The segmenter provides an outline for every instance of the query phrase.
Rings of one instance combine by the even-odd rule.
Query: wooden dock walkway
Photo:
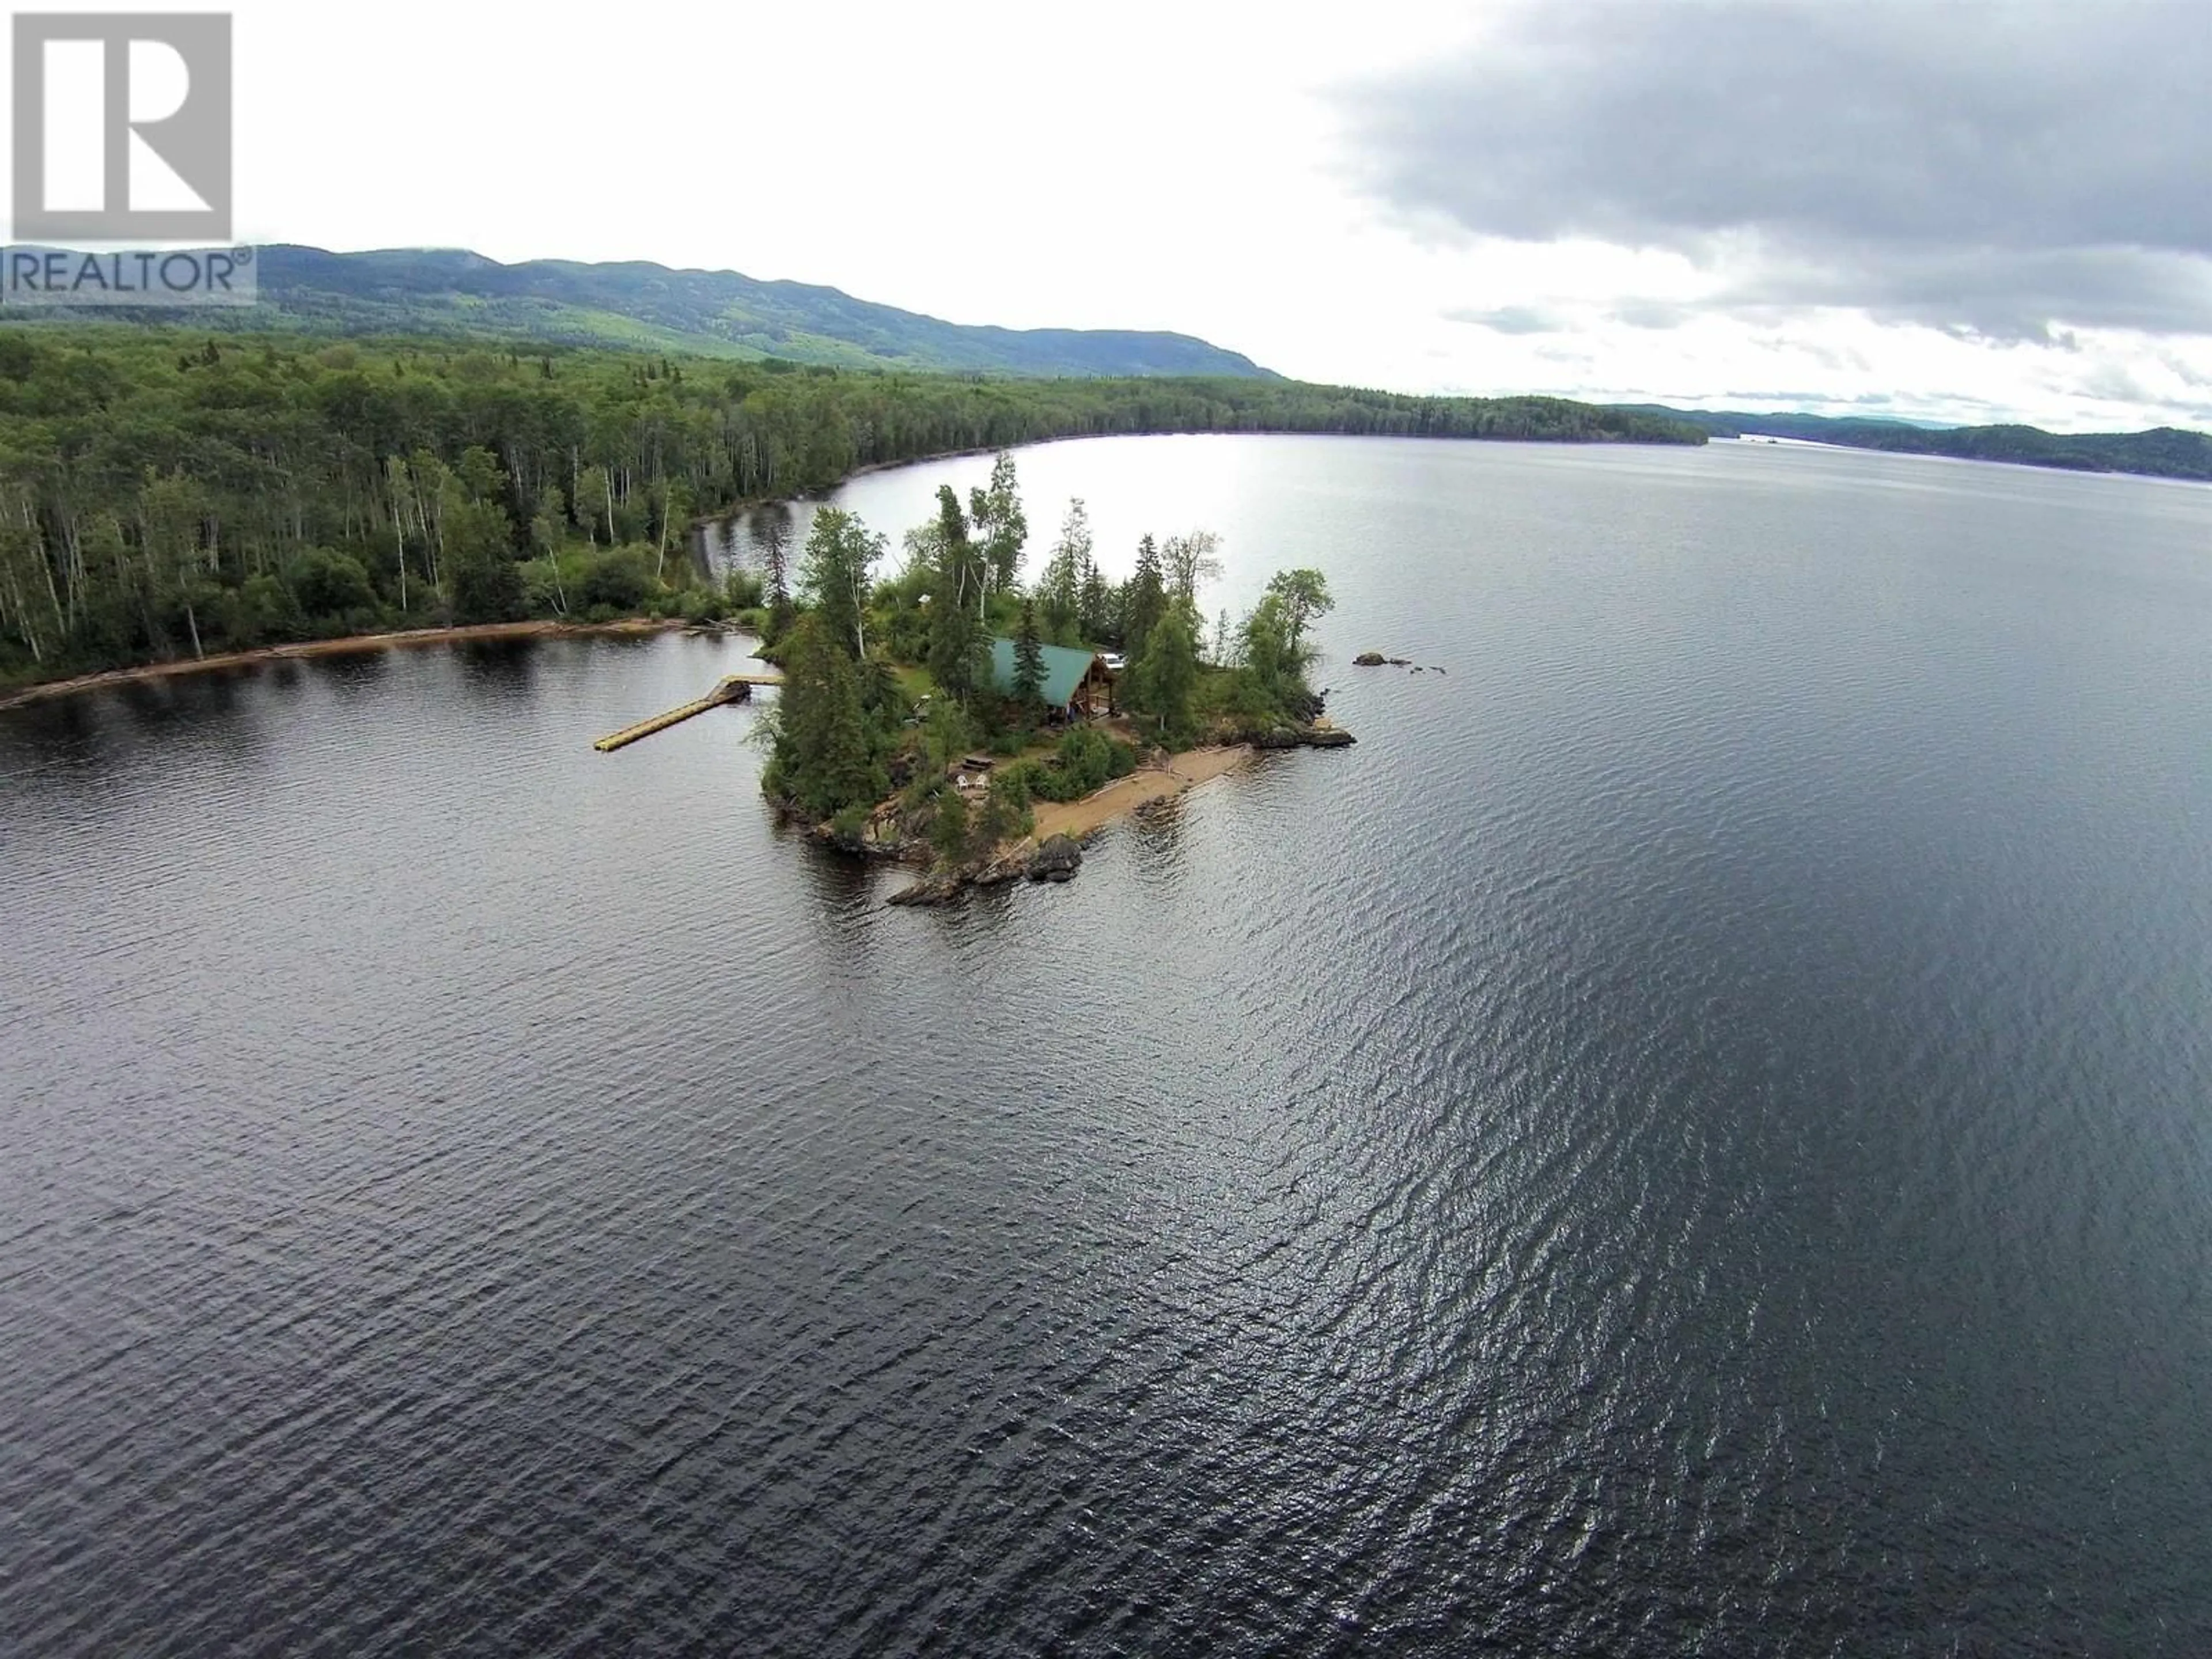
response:
[[[772,674],[734,674],[723,678],[708,695],[623,729],[595,741],[593,749],[603,753],[614,751],[714,708],[749,701],[754,686],[782,684],[782,677]]]

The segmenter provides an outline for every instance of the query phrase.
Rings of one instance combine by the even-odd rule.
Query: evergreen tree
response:
[[[1125,648],[1133,656],[1143,653],[1152,628],[1167,611],[1169,602],[1160,556],[1152,538],[1148,533],[1139,542],[1136,568],[1124,591],[1122,633]]]
[[[967,858],[969,841],[969,817],[966,805],[958,789],[948,784],[939,791],[931,827],[931,842],[941,861],[947,865],[956,865]]]
[[[1077,644],[1082,623],[1083,580],[1091,556],[1091,536],[1085,505],[1081,498],[1072,498],[1059,539],[1039,578],[1036,593],[1044,631],[1055,644]]]
[[[830,653],[829,707],[825,745],[817,764],[819,809],[826,817],[851,807],[871,807],[890,792],[888,772],[875,757],[863,705],[858,669],[840,652]]]
[[[805,612],[795,622],[784,653],[785,684],[770,725],[774,752],[767,786],[817,819],[826,819],[848,808],[871,806],[890,792],[887,772],[878,757],[862,695],[861,672],[818,615]]]
[[[983,574],[957,498],[949,485],[939,490],[939,513],[934,540],[939,568],[931,595],[928,665],[941,690],[964,704],[984,678],[983,662],[988,649],[979,610]]]
[[[1084,642],[1094,645],[1119,645],[1121,641],[1112,592],[1088,551],[1084,556],[1079,601],[1079,626]]]
[[[1001,842],[1027,832],[1021,819],[1027,814],[1016,811],[1008,795],[994,786],[995,782],[969,818],[968,841],[969,857],[981,858],[991,855]]]
[[[1033,603],[1024,597],[1015,640],[1013,656],[1013,695],[1026,717],[1036,714],[1041,705],[1046,673]]]
[[[754,538],[762,550],[767,613],[763,631],[764,643],[772,645],[788,633],[796,611],[788,581],[789,509],[780,503],[757,512],[751,522]]]

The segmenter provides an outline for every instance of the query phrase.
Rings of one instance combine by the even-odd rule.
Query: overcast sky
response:
[[[1550,4],[1160,5],[720,3],[243,0],[236,7],[240,236],[336,246],[465,246],[498,258],[642,258],[812,282],[962,322],[1174,329],[1202,336],[1297,377],[1396,387],[2038,421],[2063,429],[2212,422],[2212,0],[2164,4]]]

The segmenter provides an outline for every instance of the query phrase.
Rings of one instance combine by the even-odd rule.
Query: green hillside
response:
[[[225,330],[514,341],[613,347],[753,362],[769,357],[825,366],[1036,376],[1188,376],[1273,378],[1246,356],[1182,334],[1126,331],[1024,330],[963,325],[852,297],[835,289],[639,262],[601,264],[548,259],[507,265],[463,250],[396,250],[343,254],[281,243],[258,250],[258,306],[195,314],[194,326]],[[173,324],[176,316],[115,310],[105,317],[134,323]],[[78,310],[70,321],[100,320],[97,314]]]

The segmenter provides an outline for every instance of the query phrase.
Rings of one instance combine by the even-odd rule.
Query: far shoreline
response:
[[[275,662],[447,644],[547,638],[605,636],[647,636],[698,626],[684,618],[629,617],[602,623],[580,623],[548,619],[444,626],[341,636],[137,665],[37,684],[0,695],[0,712],[102,689]]]

